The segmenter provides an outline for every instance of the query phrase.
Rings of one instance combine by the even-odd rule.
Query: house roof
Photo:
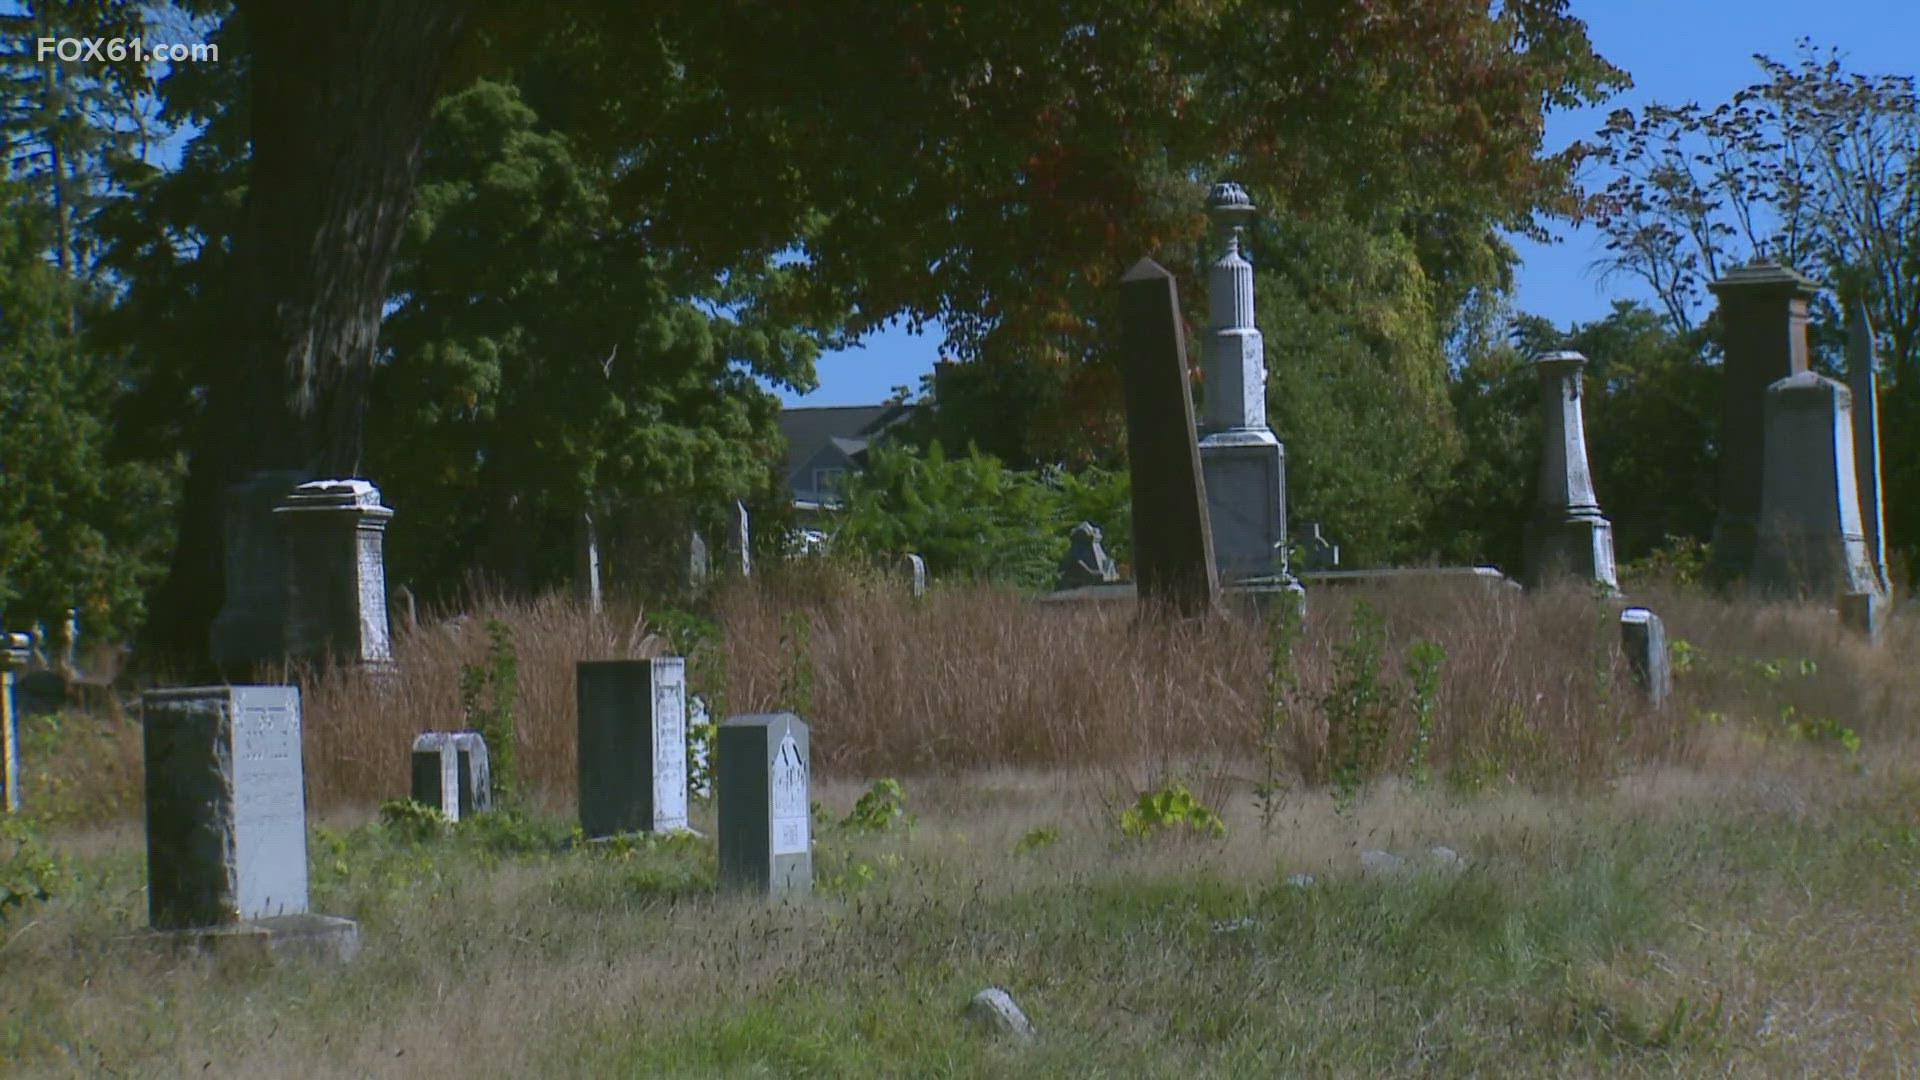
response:
[[[786,441],[785,471],[790,488],[795,487],[796,473],[807,465],[821,448],[831,443],[844,454],[850,457],[865,449],[868,440],[912,414],[917,406],[895,403],[878,405],[790,408],[782,411],[778,425]]]

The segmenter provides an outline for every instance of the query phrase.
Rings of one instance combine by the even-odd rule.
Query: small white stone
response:
[[[1386,873],[1399,872],[1406,867],[1406,859],[1382,850],[1367,850],[1360,853],[1360,861],[1362,869],[1369,872]]]
[[[1300,872],[1292,875],[1287,878],[1286,884],[1292,887],[1302,889],[1309,888],[1315,884],[1315,878],[1310,873]]]
[[[1037,1032],[1009,993],[1001,987],[989,987],[976,994],[968,1006],[967,1015],[977,1023],[996,1034],[1006,1035],[1023,1041],[1033,1039]]]

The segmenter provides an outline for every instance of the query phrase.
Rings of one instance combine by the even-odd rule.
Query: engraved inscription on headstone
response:
[[[781,740],[771,771],[772,854],[776,856],[809,852],[809,812],[807,764],[802,758],[795,740],[790,732]]]
[[[654,674],[652,727],[655,742],[654,761],[654,828],[658,830],[687,828],[686,693],[684,660],[676,660],[673,664],[658,666]]]

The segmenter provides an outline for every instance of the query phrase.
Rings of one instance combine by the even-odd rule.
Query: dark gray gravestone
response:
[[[1755,549],[1763,491],[1765,406],[1768,387],[1781,380],[1808,370],[1807,309],[1819,285],[1795,271],[1763,256],[1733,270],[1708,286],[1717,296],[1724,338],[1720,497],[1708,570],[1716,585],[1724,585],[1749,573]]]
[[[220,686],[151,691],[143,695],[150,917],[153,928],[167,930],[217,926],[275,916],[306,914],[308,907],[307,849],[299,692],[292,686]]]
[[[1664,704],[1671,691],[1672,674],[1663,623],[1657,614],[1646,608],[1634,607],[1625,610],[1620,617],[1622,646],[1630,668],[1646,695],[1650,705],[1657,709]]]
[[[379,489],[363,479],[311,481],[293,489],[274,512],[286,531],[287,587],[285,646],[288,657],[317,659],[326,656],[353,663],[387,667],[392,661],[383,550],[384,532],[394,512],[382,504]]]
[[[437,809],[451,822],[493,809],[490,766],[485,740],[478,732],[453,732],[428,732],[417,737],[412,749],[410,797],[415,802]]]
[[[1200,464],[1176,285],[1173,276],[1151,259],[1141,259],[1123,278],[1121,287],[1122,361],[1125,389],[1133,519],[1135,576],[1140,600],[1165,603],[1190,615],[1217,608],[1220,589]]]
[[[211,657],[228,670],[240,671],[257,662],[279,660],[284,654],[284,630],[287,593],[286,537],[281,522],[275,518],[274,509],[299,484],[310,478],[310,473],[271,471],[252,474],[245,481],[229,486],[223,494],[222,552],[224,580],[224,603],[211,628]]]
[[[669,657],[646,660],[580,661],[577,667],[579,790],[581,826],[588,837],[597,838],[628,832],[687,829],[688,822],[686,754],[686,683],[684,658]]]
[[[1845,594],[1877,594],[1877,584],[1866,546],[1856,487],[1850,392],[1845,385],[1808,371],[1780,380],[1766,391],[1765,483],[1749,585],[1752,592],[1764,597],[1811,598],[1832,602]]]
[[[809,786],[810,756],[808,725],[791,713],[734,716],[719,725],[717,778],[719,883],[722,891],[774,895],[807,895],[812,889]]]

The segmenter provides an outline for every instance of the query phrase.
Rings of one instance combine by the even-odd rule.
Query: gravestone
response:
[[[286,531],[286,595],[285,648],[288,658],[336,660],[379,667],[392,665],[383,547],[384,533],[394,511],[382,505],[378,488],[363,479],[310,481],[294,488],[274,511]]]
[[[602,574],[601,551],[596,520],[592,512],[583,510],[578,521],[577,550],[577,562],[575,580],[578,598],[586,605],[590,613],[597,615],[602,612]]]
[[[1579,352],[1555,352],[1542,355],[1532,362],[1540,380],[1542,417],[1542,460],[1534,510],[1525,535],[1525,585],[1535,589],[1563,579],[1594,583],[1612,593],[1618,589],[1610,524],[1600,513],[1592,482],[1585,443],[1582,401],[1582,373],[1587,359]]]
[[[1863,532],[1854,465],[1850,391],[1843,384],[1808,371],[1777,381],[1766,393],[1765,485],[1748,589],[1759,597],[1833,600],[1849,594],[1879,594]]]
[[[1753,563],[1761,510],[1765,456],[1765,422],[1767,389],[1780,380],[1808,370],[1807,303],[1818,291],[1818,283],[1764,256],[1733,270],[1708,286],[1717,296],[1723,333],[1721,453],[1721,485],[1708,572],[1715,585],[1724,585],[1748,573]]]
[[[1119,579],[1117,567],[1102,546],[1103,533],[1096,525],[1083,521],[1072,529],[1070,545],[1057,569],[1056,589],[1061,590],[1111,583]]]
[[[78,674],[78,658],[80,627],[77,609],[68,608],[62,629],[62,655],[58,666],[62,674],[72,678]]]
[[[20,810],[18,725],[14,696],[14,668],[23,664],[30,651],[29,639],[23,634],[5,634],[0,636],[5,647],[0,653],[0,784],[5,786],[0,793],[0,811],[14,813]]]
[[[732,512],[732,526],[729,538],[729,546],[736,561],[737,568],[742,577],[750,577],[752,569],[751,562],[751,538],[749,513],[743,502],[735,499]]]
[[[437,809],[450,821],[456,822],[493,808],[490,766],[486,743],[481,733],[469,732],[425,732],[416,738],[412,748],[410,796],[414,802]]]
[[[590,839],[638,831],[685,830],[688,826],[686,748],[686,679],[684,658],[664,657],[647,660],[578,661],[577,666],[579,793],[581,827]]]
[[[257,663],[283,659],[288,586],[287,571],[287,535],[274,510],[296,486],[310,478],[308,473],[287,471],[253,473],[248,479],[228,487],[223,496],[222,552],[224,589],[223,605],[211,628],[211,656],[224,669],[240,673]]]
[[[809,780],[810,754],[808,725],[791,713],[734,716],[719,725],[717,778],[719,883],[722,891],[763,895],[807,895],[812,887]]]
[[[410,588],[405,585],[399,585],[394,591],[394,600],[402,620],[402,624],[409,633],[418,629],[418,620],[416,599]]]
[[[1177,289],[1172,275],[1150,259],[1142,259],[1124,276],[1121,286],[1122,363],[1125,386],[1137,594],[1140,600],[1190,614],[1219,610],[1220,592],[1193,415]]]
[[[1245,190],[1233,182],[1220,182],[1212,188],[1205,206],[1223,253],[1209,266],[1209,324],[1203,350],[1204,415],[1199,428],[1199,449],[1217,578],[1224,588],[1244,584],[1297,587],[1288,573],[1284,447],[1268,426],[1263,335],[1254,322],[1253,268],[1241,248],[1241,233],[1255,210]]]
[[[925,597],[927,586],[927,574],[924,560],[919,554],[909,553],[904,557],[906,565],[910,595],[915,598]]]
[[[1340,561],[1340,548],[1323,535],[1321,524],[1309,522],[1307,534],[1300,541],[1304,571],[1329,571],[1338,569]]]
[[[710,572],[708,549],[704,539],[696,529],[689,532],[688,559],[688,579],[690,586],[698,588],[707,582]]]
[[[268,953],[300,952],[347,960],[359,950],[358,926],[351,921],[309,913],[300,695],[292,686],[217,686],[151,691],[142,695],[150,921],[155,930],[178,932],[184,939],[209,946],[223,940],[253,942]]]
[[[1881,448],[1876,372],[1877,362],[1873,331],[1865,303],[1857,300],[1849,311],[1847,352],[1849,388],[1852,394],[1856,484],[1868,556],[1880,593],[1891,598],[1892,589],[1886,561],[1883,519]]]
[[[1660,708],[1671,693],[1672,673],[1663,623],[1657,614],[1644,607],[1631,607],[1622,612],[1620,619],[1622,648],[1630,668],[1652,707]]]

